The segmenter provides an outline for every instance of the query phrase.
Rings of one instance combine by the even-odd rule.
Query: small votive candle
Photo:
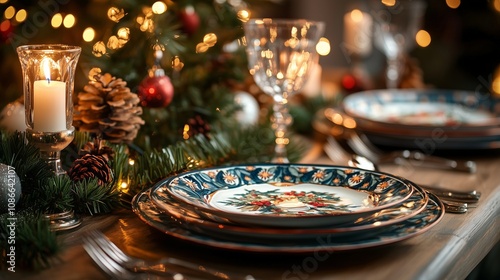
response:
[[[372,28],[373,20],[371,15],[358,9],[354,9],[344,15],[344,42],[346,47],[354,53],[362,56],[367,55],[372,51],[372,35],[373,31]]]
[[[34,81],[34,99],[33,118],[34,130],[44,132],[56,132],[66,130],[66,86],[65,82],[45,80]]]

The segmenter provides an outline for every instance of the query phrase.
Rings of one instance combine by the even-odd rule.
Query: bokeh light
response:
[[[95,77],[99,75],[101,75],[102,71],[103,70],[97,67],[92,68],[89,72],[88,77],[90,81],[94,81],[96,80]]]
[[[207,44],[210,48],[211,47],[215,45],[217,41],[217,37],[216,34],[212,33],[209,33],[205,35],[203,39],[203,43]]]
[[[51,20],[51,26],[54,28],[58,28],[62,25],[63,19],[62,15],[59,13],[58,13],[54,15]]]
[[[111,36],[108,40],[107,44],[106,46],[110,49],[114,50],[120,48],[121,46],[121,45],[118,38],[115,36]]]
[[[172,68],[175,70],[179,71],[184,67],[184,63],[182,62],[178,56],[175,56],[172,61]]]
[[[92,50],[93,55],[97,57],[101,57],[102,55],[106,54],[106,46],[103,41],[99,41],[95,43],[93,47],[93,52]]]
[[[17,12],[15,17],[16,21],[20,23],[26,20],[27,16],[27,11],[24,9],[22,9]]]
[[[500,12],[500,0],[494,0],[492,4],[494,9],[498,12]]]
[[[248,11],[243,9],[243,10],[238,11],[237,14],[238,19],[243,22],[247,22],[250,18],[250,12]]]
[[[209,48],[209,46],[205,43],[199,43],[198,45],[197,43],[196,49],[196,53],[202,53],[206,52]]]
[[[89,42],[93,41],[95,37],[95,30],[91,27],[87,27],[84,31],[82,37],[84,41]]]
[[[423,30],[419,30],[416,35],[416,40],[417,44],[421,47],[426,47],[430,45],[431,41],[431,37],[429,33],[427,31]]]
[[[70,14],[69,14],[64,17],[63,24],[65,28],[70,28],[74,26],[76,22],[76,19],[74,15]]]
[[[124,44],[127,40],[128,41],[130,37],[130,29],[126,27],[121,27],[117,32],[117,36],[120,40],[124,40],[125,42],[123,42]]]
[[[10,6],[6,9],[5,9],[4,13],[4,17],[7,19],[11,19],[15,16],[16,10],[13,6]]]
[[[166,12],[167,10],[167,6],[164,2],[160,1],[157,1],[152,5],[152,9],[153,13],[158,14],[162,14]]]
[[[491,87],[492,87],[493,92],[494,92],[499,95],[500,95],[500,66],[498,66],[494,74],[494,75]]]
[[[396,0],[381,0],[381,2],[385,5],[389,7],[395,6],[396,2]]]
[[[9,30],[11,26],[11,24],[9,20],[3,20],[5,21],[1,22],[0,26],[0,30],[1,32],[5,32]]]
[[[461,0],[446,0],[446,2],[447,6],[453,9],[455,9],[459,7],[461,3]]]
[[[500,76],[498,76],[493,80],[492,87],[493,91],[497,94],[500,94]]]
[[[325,56],[329,54],[331,50],[331,46],[329,41],[327,38],[323,37],[322,36],[316,46],[316,50],[320,56]]]
[[[123,9],[119,9],[115,7],[110,7],[107,12],[107,15],[109,19],[115,22],[119,22],[125,15],[125,13]]]

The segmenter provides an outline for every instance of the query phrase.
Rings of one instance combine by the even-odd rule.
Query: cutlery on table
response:
[[[327,142],[324,146],[324,150],[329,158],[333,161],[339,163],[346,163],[351,166],[374,171],[378,170],[377,166],[373,162],[366,158],[349,152],[339,143],[333,137],[329,136]],[[443,195],[442,192],[435,193],[431,190],[425,189],[425,186],[418,184],[420,186],[425,190],[434,194],[440,198],[444,205],[447,212],[452,213],[465,213],[468,208],[467,202],[475,202],[479,199],[480,193],[475,191],[471,192],[449,191],[447,192],[445,197],[437,195]],[[471,193],[475,193],[472,199],[462,200],[456,197],[457,194],[460,197],[467,196]],[[456,201],[447,200],[451,195]]]
[[[461,202],[466,203],[476,203],[480,199],[481,193],[475,190],[467,191],[458,191],[449,189],[442,187],[434,186],[423,184],[417,184],[421,187],[427,191],[430,192],[439,197],[444,198],[449,201]],[[369,170],[377,171],[379,169],[376,164],[364,157],[353,153],[348,161],[349,165]]]
[[[422,152],[413,150],[402,150],[389,152],[385,152],[373,145],[365,135],[351,129],[346,135],[346,142],[353,151],[357,154],[365,157],[376,163],[391,163],[402,164],[408,161],[413,161],[425,167],[437,168],[472,173],[476,173],[476,163],[473,161],[461,161],[449,159],[432,155],[426,154]]]
[[[200,278],[187,277],[172,269],[181,268],[189,274],[204,276],[200,279],[224,279],[229,280],[233,279],[250,280],[256,280],[252,275],[237,275],[233,273],[227,273],[208,267],[200,265],[176,258],[168,257],[153,262],[133,257],[127,255],[113,243],[102,233],[98,231],[90,231],[83,239],[85,248],[87,252],[91,251],[95,254],[104,255],[113,262],[129,271],[159,275],[172,277],[176,280],[191,280]]]
[[[93,243],[91,237],[84,237],[83,240],[84,242],[83,246],[88,254],[101,269],[104,272],[113,279],[138,279],[152,279],[150,280],[158,279],[189,280],[182,275],[183,274],[173,272],[168,274],[161,275],[152,275],[148,273],[137,273],[129,270],[123,267],[116,262],[105,252],[98,246]],[[190,278],[190,280],[198,280],[196,279]],[[167,278],[165,277],[170,276]]]

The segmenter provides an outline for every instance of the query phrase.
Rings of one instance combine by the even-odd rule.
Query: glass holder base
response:
[[[56,231],[60,231],[72,229],[78,227],[82,222],[81,218],[76,215],[73,210],[69,210],[64,212],[51,214],[45,214],[45,218],[47,218],[50,222],[50,226],[51,230]]]

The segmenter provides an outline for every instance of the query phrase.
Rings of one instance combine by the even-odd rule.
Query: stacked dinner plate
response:
[[[346,97],[341,105],[344,112],[356,121],[356,128],[365,133],[373,143],[385,146],[426,150],[430,152],[437,150],[479,150],[500,148],[500,98],[496,98],[489,93],[474,91],[442,90],[434,89],[425,90],[412,89],[406,90],[374,90],[355,93]]]
[[[134,212],[147,224],[171,236],[204,245],[227,249],[260,252],[312,252],[319,249],[336,250],[350,250],[390,244],[410,238],[426,231],[438,223],[444,214],[442,203],[438,199],[407,180],[389,174],[342,166],[291,164],[250,164],[225,167],[217,167],[188,172],[162,180],[149,189],[137,195],[133,201]]]

